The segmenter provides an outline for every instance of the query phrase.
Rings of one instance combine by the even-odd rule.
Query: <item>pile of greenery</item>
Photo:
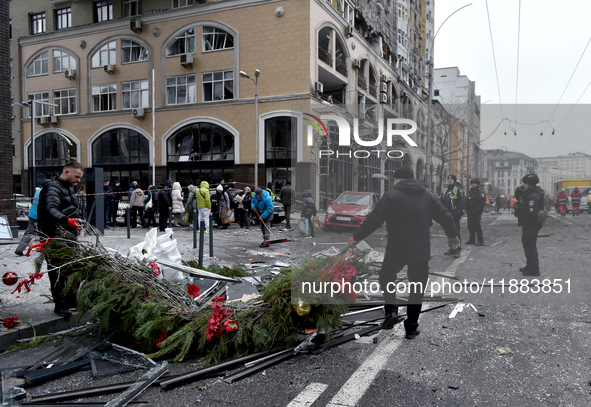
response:
[[[79,311],[88,313],[99,322],[101,332],[112,337],[133,340],[151,357],[174,357],[174,361],[182,361],[189,353],[203,356],[211,363],[248,353],[268,350],[281,346],[292,346],[297,342],[298,334],[311,327],[328,332],[340,327],[340,315],[348,310],[345,304],[332,300],[310,306],[308,312],[298,313],[292,303],[292,276],[301,281],[301,273],[319,272],[309,266],[299,269],[286,268],[276,278],[263,288],[261,297],[248,303],[223,304],[229,315],[226,320],[236,321],[237,328],[207,340],[207,331],[211,329],[213,308],[210,302],[200,306],[189,288],[159,277],[159,268],[155,264],[128,258],[103,248],[98,236],[78,242],[66,234],[50,241],[35,262],[39,272],[44,259],[49,258],[52,266],[59,267],[59,271],[67,280],[66,291],[76,293]],[[246,272],[237,267],[230,269],[211,266],[209,271],[225,275],[239,275]]]

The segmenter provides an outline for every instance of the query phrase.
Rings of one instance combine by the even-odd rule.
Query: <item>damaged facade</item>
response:
[[[59,172],[66,161],[74,158],[87,167],[103,167],[106,179],[119,179],[124,189],[134,179],[146,188],[151,182],[152,154],[155,158],[156,183],[168,179],[186,184],[203,179],[215,184],[222,179],[252,185],[254,178],[255,146],[254,84],[238,74],[261,71],[258,81],[258,186],[272,181],[278,188],[289,178],[299,193],[311,188],[315,197],[335,199],[341,191],[356,190],[383,193],[390,185],[373,174],[391,175],[403,162],[412,166],[420,180],[424,178],[427,137],[427,72],[433,28],[433,1],[424,0],[292,1],[264,2],[256,0],[209,2],[132,1],[123,0],[59,2],[47,0],[40,2],[10,2],[12,33],[11,47],[13,68],[12,91],[15,102],[32,98],[59,106],[37,106],[35,129],[37,182]],[[419,126],[413,137],[418,146],[397,145],[379,148],[403,151],[402,159],[372,156],[368,158],[331,157],[320,161],[318,151],[326,141],[315,140],[311,147],[305,142],[307,125],[299,108],[303,104],[313,114],[339,114],[360,120],[360,136],[375,138],[378,118],[409,118]],[[22,174],[22,193],[29,193],[33,188],[31,177],[31,126],[27,109],[14,108],[13,130],[16,145],[15,175]],[[152,111],[155,107],[154,142],[152,138]]]

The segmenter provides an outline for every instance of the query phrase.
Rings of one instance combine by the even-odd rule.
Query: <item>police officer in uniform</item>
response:
[[[520,269],[524,276],[540,276],[538,253],[536,245],[537,241],[538,233],[543,224],[544,218],[544,191],[538,186],[539,180],[537,174],[526,174],[522,180],[523,184],[517,188],[521,191],[519,202],[516,209],[516,215],[518,218],[518,225],[522,227],[522,242],[526,259],[526,266]]]
[[[481,224],[481,216],[486,203],[486,197],[484,192],[480,190],[480,180],[475,178],[470,181],[471,188],[468,192],[466,206],[466,210],[468,218],[468,226],[470,237],[466,244],[472,244],[476,246],[484,246],[483,239],[483,234]]]
[[[453,217],[455,226],[459,236],[460,228],[460,221],[464,210],[465,198],[462,184],[458,183],[456,175],[449,175],[448,180],[447,178],[448,185],[442,192],[440,200],[443,205]],[[454,259],[460,257],[461,246],[456,249],[450,248],[444,255],[453,255]]]

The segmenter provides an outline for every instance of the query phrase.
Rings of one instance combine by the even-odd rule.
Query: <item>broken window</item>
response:
[[[180,34],[176,37],[174,42],[167,46],[166,53],[167,56],[172,56],[184,54],[189,53],[195,53],[195,30],[196,29],[192,28]]]
[[[230,49],[234,47],[234,43],[233,36],[227,32],[222,29],[208,26],[203,26],[202,30],[203,36],[203,52],[219,50]]]

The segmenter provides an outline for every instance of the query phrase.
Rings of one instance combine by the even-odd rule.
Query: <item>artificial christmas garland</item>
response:
[[[128,258],[101,245],[98,232],[86,224],[84,238],[75,239],[66,233],[55,238],[46,245],[36,261],[36,272],[40,272],[43,261],[49,258],[52,267],[57,267],[62,276],[67,278],[66,291],[77,291],[78,310],[89,314],[98,321],[101,332],[112,336],[133,339],[151,357],[174,356],[174,361],[182,361],[190,352],[202,355],[211,363],[248,353],[269,350],[279,346],[291,346],[297,342],[299,333],[308,328],[315,328],[328,334],[341,326],[340,316],[348,309],[341,298],[296,298],[292,305],[292,275],[296,282],[307,280],[332,280],[337,261],[329,259],[317,261],[298,269],[284,269],[281,274],[263,288],[261,297],[257,302],[224,304],[221,298],[201,307],[196,300],[199,294],[195,287],[186,287],[159,277],[160,271],[156,264]],[[236,269],[224,269],[223,273],[237,273]],[[209,270],[222,273],[216,265]],[[354,274],[348,269],[346,274],[351,278]],[[303,304],[305,311],[300,313]]]

